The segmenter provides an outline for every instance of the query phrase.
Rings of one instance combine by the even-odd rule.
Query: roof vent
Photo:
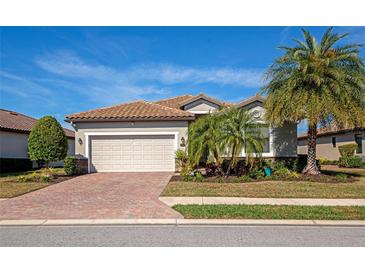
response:
[[[9,112],[9,114],[14,115],[18,115],[18,113],[14,112],[10,111],[12,112]]]

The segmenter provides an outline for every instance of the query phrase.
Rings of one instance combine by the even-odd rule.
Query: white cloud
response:
[[[129,73],[133,78],[138,78],[141,80],[150,80],[157,81],[163,84],[194,83],[211,83],[223,85],[230,85],[246,87],[259,87],[261,83],[261,79],[262,71],[258,70],[248,69],[220,68],[193,68],[164,64],[155,65],[154,63],[150,65],[138,65],[131,69]]]
[[[253,69],[231,68],[196,68],[179,66],[168,64],[140,64],[120,70],[97,64],[88,63],[73,54],[63,52],[52,55],[46,55],[40,58],[36,59],[36,63],[43,69],[52,73],[72,78],[81,78],[111,83],[113,85],[118,84],[134,84],[148,81],[152,81],[167,85],[185,83],[211,83],[223,85],[231,85],[243,87],[259,87],[261,84],[262,71]]]

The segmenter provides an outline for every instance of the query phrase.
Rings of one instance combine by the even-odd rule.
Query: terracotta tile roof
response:
[[[142,101],[137,101],[128,103],[102,108],[92,110],[78,113],[71,114],[66,116],[66,119],[70,121],[75,120],[107,120],[111,119],[118,120],[194,120],[195,117],[194,114],[170,107],[164,106],[159,104]]]
[[[365,129],[365,128],[357,128],[346,126],[338,126],[334,124],[331,124],[324,127],[318,128],[317,132],[317,136],[321,136],[337,134],[345,133],[355,131],[364,131]],[[298,139],[303,139],[307,138],[307,133],[303,133],[298,135]]]
[[[190,99],[196,96],[188,94],[187,94],[186,95],[176,96],[178,97],[169,98],[161,100],[154,102],[154,103],[165,106],[173,108],[180,109],[181,105],[181,103]]]
[[[263,103],[265,102],[265,97],[259,96],[260,95],[257,95],[253,96],[249,98],[244,100],[237,104],[237,107],[244,107],[251,104],[252,103],[253,103],[257,101]]]
[[[3,109],[0,109],[0,129],[8,131],[13,131],[18,132],[29,133],[38,120],[34,118],[25,115],[17,112]],[[74,132],[71,130],[64,128],[64,131],[67,137],[72,138],[76,137],[75,136]]]

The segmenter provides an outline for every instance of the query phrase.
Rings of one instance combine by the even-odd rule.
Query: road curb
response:
[[[103,225],[173,225],[177,226],[192,225],[220,225],[224,226],[237,225],[266,226],[365,226],[365,221],[361,220],[287,220],[265,219],[41,219],[37,220],[0,220],[0,227],[3,226],[79,226],[86,225],[84,226]]]

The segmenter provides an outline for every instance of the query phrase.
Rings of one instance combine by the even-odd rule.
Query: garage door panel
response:
[[[160,135],[158,136],[101,136],[91,138],[91,146],[90,150],[91,160],[91,171],[107,172],[118,171],[174,171],[174,141],[175,143],[174,135]]]

